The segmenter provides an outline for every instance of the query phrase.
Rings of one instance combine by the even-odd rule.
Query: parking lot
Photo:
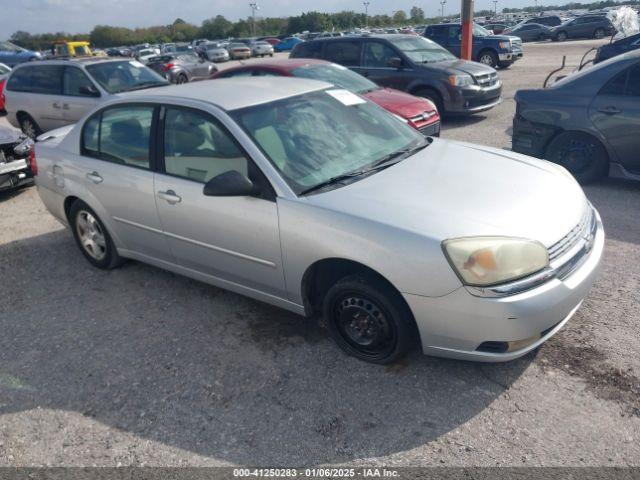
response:
[[[600,210],[608,237],[601,277],[580,310],[561,332],[534,353],[508,364],[477,364],[426,357],[416,352],[401,362],[387,367],[366,364],[344,355],[321,326],[276,308],[136,262],[108,272],[92,268],[77,249],[70,234],[48,214],[33,187],[0,196],[0,466],[234,465],[245,464],[268,466],[338,464],[404,466],[530,466],[639,465],[640,453],[640,270],[640,184],[609,180],[585,188],[590,201]],[[509,131],[515,108],[512,95],[520,88],[540,88],[547,74],[567,56],[568,72],[577,65],[585,50],[603,41],[525,44],[525,58],[500,74],[504,84],[504,103],[487,113],[467,118],[445,120],[442,137],[504,148],[510,147]]]

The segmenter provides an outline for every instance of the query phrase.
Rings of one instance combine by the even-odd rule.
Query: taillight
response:
[[[0,109],[4,108],[6,98],[4,93],[4,89],[6,81],[6,79],[2,79],[4,80],[0,80]]]
[[[38,168],[36,160],[35,150],[35,146],[32,146],[32,147],[29,154],[28,161],[29,166],[33,175],[36,176],[38,175]]]
[[[170,69],[174,67],[174,65],[173,63],[169,63],[165,65],[163,69],[165,72],[170,70]]]

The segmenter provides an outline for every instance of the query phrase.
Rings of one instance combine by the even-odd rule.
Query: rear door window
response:
[[[349,41],[328,41],[325,47],[325,54],[324,56],[326,60],[346,66],[359,66],[360,64],[361,42],[357,40],[351,40]]]
[[[297,45],[292,53],[291,58],[322,58],[322,42],[304,42]]]
[[[36,66],[31,66],[18,69],[11,77],[7,86],[8,90],[43,94],[60,95],[62,92],[62,77],[63,67],[58,65],[40,65]]]

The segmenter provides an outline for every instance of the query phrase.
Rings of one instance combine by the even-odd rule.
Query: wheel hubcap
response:
[[[93,215],[86,211],[83,210],[79,212],[77,219],[76,228],[80,242],[85,251],[94,259],[100,261],[106,256],[106,240],[99,224]]]
[[[335,312],[335,319],[339,331],[347,343],[364,355],[371,356],[381,356],[392,350],[395,344],[396,332],[383,310],[370,300],[364,297],[356,295],[350,295],[343,298],[337,305]]]
[[[561,162],[567,169],[573,173],[581,173],[588,169],[593,159],[593,151],[592,146],[584,142],[576,141],[571,141],[561,153]]]
[[[485,55],[481,57],[481,63],[488,65],[492,65],[493,64],[493,60],[490,55]]]
[[[33,139],[35,139],[36,136],[35,127],[32,122],[28,120],[24,120],[22,124],[22,130],[24,134]]]

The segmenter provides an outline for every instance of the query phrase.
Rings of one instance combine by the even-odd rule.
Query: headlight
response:
[[[453,75],[449,76],[449,83],[454,86],[461,87],[472,85],[474,84],[473,78],[469,75],[464,74],[462,75]]]
[[[511,42],[509,41],[507,42],[499,42],[499,47],[502,49],[506,50],[511,48]]]
[[[532,240],[504,237],[468,237],[443,241],[443,248],[450,263],[466,285],[475,286],[485,286],[502,283],[524,277],[545,268],[550,264],[547,250],[541,243]]]

